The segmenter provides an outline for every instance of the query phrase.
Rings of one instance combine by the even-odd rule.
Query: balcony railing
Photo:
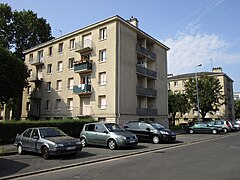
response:
[[[136,67],[136,72],[143,75],[156,79],[157,77],[157,72],[146,68],[142,66],[139,64],[137,64]]]
[[[31,61],[29,61],[30,64],[36,66],[43,65],[44,63],[44,59],[42,58],[37,58],[39,59],[35,59]]]
[[[153,52],[143,47],[138,44],[136,46],[136,50],[137,52],[142,54],[146,56],[152,58],[150,59],[156,60],[156,54]]]
[[[92,44],[93,44],[91,40],[87,39],[87,40],[77,43],[75,43],[75,51],[80,53],[81,54],[89,52],[89,54],[92,50],[93,49]]]
[[[43,82],[43,75],[41,74],[37,74],[39,75],[34,75],[31,77],[29,79],[30,82],[40,83]]]
[[[157,91],[149,88],[146,88],[137,86],[136,89],[137,96],[138,95],[150,97],[154,97],[155,99],[157,95]]]
[[[137,111],[137,115],[144,116],[157,116],[157,109],[145,108],[137,108],[136,111]]]
[[[92,70],[92,62],[90,61],[85,61],[83,62],[75,63],[74,66],[74,72],[80,73],[91,72]]]
[[[81,95],[81,94],[85,95],[83,94],[91,94],[92,93],[91,90],[91,85],[85,84],[81,84],[77,86],[73,86],[73,93]]]

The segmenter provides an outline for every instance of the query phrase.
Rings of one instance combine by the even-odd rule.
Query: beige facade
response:
[[[209,76],[213,76],[219,79],[222,89],[223,94],[225,97],[225,101],[226,103],[222,105],[219,109],[219,111],[215,112],[207,113],[206,118],[213,119],[226,119],[230,120],[234,119],[235,114],[234,112],[234,108],[233,87],[233,80],[228,76],[224,73],[222,72],[222,68],[218,67],[220,68],[213,68],[213,72],[201,72],[197,73],[198,76],[204,73],[205,73]],[[185,74],[173,76],[169,76],[168,79],[168,90],[170,90],[175,93],[184,93],[184,86],[186,81],[190,78],[195,78],[197,74],[193,73],[189,73],[191,74]],[[184,119],[187,121],[197,118],[198,114],[197,110],[191,110],[190,112],[183,115],[182,117],[180,113],[178,113],[176,118],[180,121],[175,123],[182,123]]]
[[[25,61],[30,71],[29,87],[24,90],[22,116],[22,118],[50,119],[57,118],[74,118],[90,116],[98,120],[121,123],[128,120],[134,120],[145,119],[158,121],[167,126],[168,126],[167,83],[167,51],[169,48],[142,31],[137,27],[138,21],[134,18],[127,21],[118,16],[115,16],[102,21],[37,46],[25,51]]]

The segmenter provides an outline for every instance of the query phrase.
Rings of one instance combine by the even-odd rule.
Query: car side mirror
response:
[[[146,128],[147,131],[150,131],[150,128]]]
[[[108,133],[109,132],[105,130],[105,131],[102,132],[108,134]]]

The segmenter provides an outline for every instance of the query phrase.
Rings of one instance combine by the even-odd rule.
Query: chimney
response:
[[[138,22],[139,22],[136,17],[135,19],[132,15],[131,18],[127,21],[136,27],[138,28]]]
[[[213,72],[222,72],[222,68],[220,67],[215,67],[217,68],[213,68],[212,71]]]

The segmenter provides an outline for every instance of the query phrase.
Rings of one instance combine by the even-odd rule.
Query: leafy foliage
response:
[[[235,116],[236,118],[240,118],[240,100],[235,100],[234,102]]]
[[[198,87],[199,107],[199,112],[204,120],[205,117],[208,112],[213,112],[217,111],[219,107],[223,105],[225,103],[224,96],[222,93],[222,87],[219,80],[215,77],[211,76],[206,75],[208,74],[204,74],[199,77],[198,78]],[[186,94],[193,108],[197,109],[197,97],[196,82],[196,78],[190,78],[188,82],[185,83],[185,86]]]

